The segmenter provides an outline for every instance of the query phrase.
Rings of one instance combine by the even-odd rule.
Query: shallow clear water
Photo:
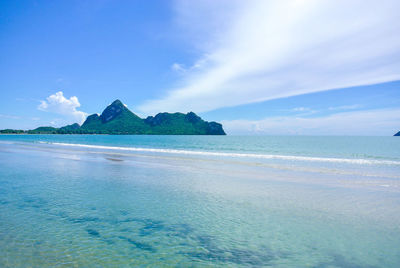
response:
[[[0,139],[0,255],[0,267],[33,266],[141,266],[263,266],[286,267],[400,267],[400,139],[395,137],[228,137],[180,136],[110,136],[2,135]]]

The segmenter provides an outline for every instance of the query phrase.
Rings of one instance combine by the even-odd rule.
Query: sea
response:
[[[0,267],[353,267],[400,267],[400,137],[280,136],[156,136],[68,135],[0,135]]]

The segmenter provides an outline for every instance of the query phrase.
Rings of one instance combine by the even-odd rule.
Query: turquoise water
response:
[[[278,137],[140,136],[2,135],[0,139],[0,267],[51,266],[114,266],[231,267],[400,267],[400,139],[396,137]]]

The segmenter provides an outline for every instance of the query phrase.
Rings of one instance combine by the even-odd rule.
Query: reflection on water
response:
[[[320,173],[293,169],[273,168],[266,163],[258,165],[229,160],[180,158],[150,155],[124,155],[44,148],[40,149],[14,145],[0,145],[0,267],[72,265],[85,266],[164,265],[188,267],[197,266],[229,266],[320,267],[398,267],[400,263],[400,198],[397,180],[392,178]]]

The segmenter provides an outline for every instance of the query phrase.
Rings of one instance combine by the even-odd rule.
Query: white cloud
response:
[[[75,96],[70,97],[69,99],[65,98],[62,91],[60,91],[46,98],[46,101],[42,100],[41,103],[37,108],[42,111],[49,112],[66,116],[68,119],[77,121],[81,124],[86,119],[87,113],[77,110],[80,106],[79,99]],[[52,122],[55,123],[57,122]]]
[[[233,106],[325,90],[400,80],[400,21],[397,14],[400,9],[400,1],[394,0],[325,0],[294,0],[270,1],[264,0],[242,1],[182,1],[176,1],[177,21],[180,31],[185,31],[186,38],[193,41],[192,45],[201,52],[201,56],[192,64],[202,63],[196,68],[187,68],[177,87],[167,90],[164,97],[146,102],[138,108],[144,113],[153,113],[159,111],[190,111],[202,112],[224,107]]]
[[[292,135],[296,134],[305,135],[392,135],[400,130],[400,108],[395,109],[384,109],[344,112],[323,116],[313,118],[297,116],[283,116],[271,117],[260,120],[238,120],[222,121],[223,127],[228,134],[241,134]]]

